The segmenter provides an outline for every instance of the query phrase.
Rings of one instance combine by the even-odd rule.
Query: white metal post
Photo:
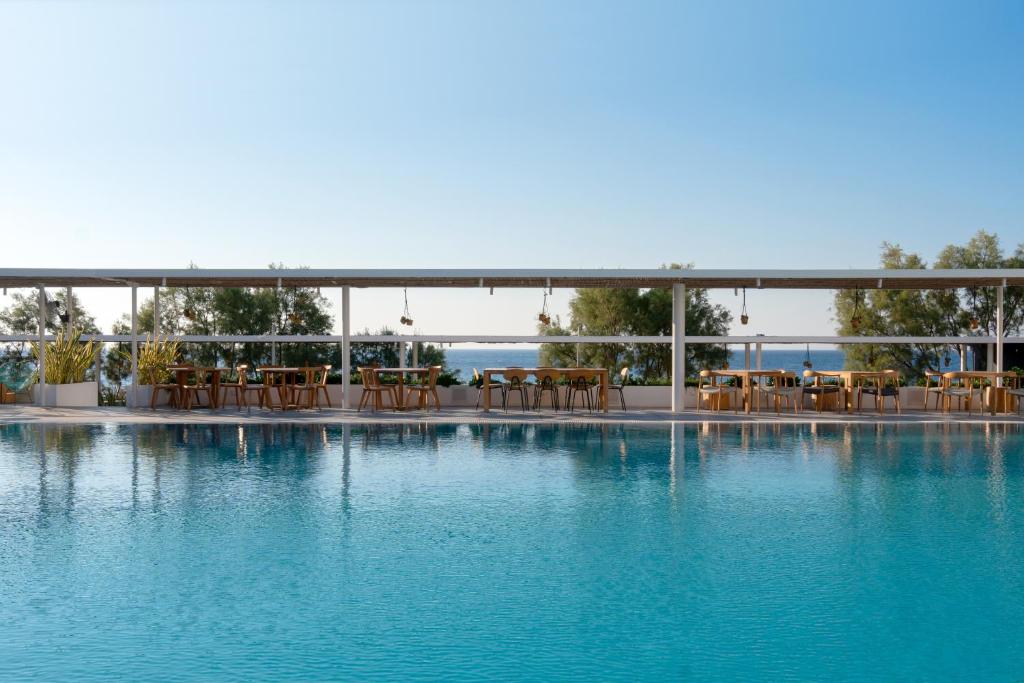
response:
[[[346,285],[342,289],[342,343],[341,347],[342,355],[342,408],[347,409],[350,407],[350,377],[351,373],[350,350],[350,287]]]
[[[674,284],[672,291],[673,295],[672,342],[672,412],[683,412],[685,405],[685,359],[686,355],[685,342],[685,336],[686,287],[682,284]]]
[[[406,368],[406,341],[402,341],[398,343],[398,349],[399,359],[398,368]]]
[[[751,357],[750,352],[751,351],[749,343],[744,343],[744,369],[750,371],[750,361]]]
[[[46,387],[46,383],[45,379],[46,375],[46,350],[45,341],[46,319],[46,295],[44,286],[38,286],[38,341],[39,349],[38,358],[39,388],[38,405],[42,407],[46,405],[45,399]]]
[[[1003,341],[1004,333],[1004,294],[1005,286],[999,286],[996,291],[997,304],[996,309],[996,343],[995,353],[996,371],[1004,371],[1004,345]],[[1003,385],[1002,378],[998,377],[995,385],[1000,387]]]
[[[755,358],[756,370],[762,370],[762,345],[760,342],[756,344],[755,351]]]
[[[97,384],[98,400],[102,398],[102,356],[104,345],[102,342],[98,342],[95,346],[94,369],[95,379]]]
[[[131,290],[131,370],[132,392],[132,408],[138,407],[138,366],[137,307],[137,287],[132,285]]]
[[[418,358],[419,342],[412,342],[411,347],[411,367],[415,368],[419,366]]]
[[[153,300],[153,332],[154,338],[159,336],[161,332],[161,324],[160,291],[160,287],[154,287]]]
[[[68,319],[66,331],[66,335],[69,337],[71,336],[74,324],[73,292],[72,286],[68,286],[65,291],[66,301],[66,312]]]
[[[961,372],[966,371],[966,366],[967,346],[963,344],[959,344],[959,348],[960,364],[959,362]]]

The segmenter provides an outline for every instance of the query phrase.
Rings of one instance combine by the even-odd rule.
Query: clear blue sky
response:
[[[320,267],[458,266],[651,267],[676,260],[704,267],[871,267],[887,239],[932,258],[940,247],[983,228],[1000,233],[1007,248],[1024,239],[1024,3],[722,3],[468,2],[435,3],[193,2],[7,2],[0,5],[0,266],[19,266],[259,267],[272,261]],[[424,332],[532,333],[541,292],[430,292],[413,292],[412,309]],[[752,294],[752,332],[830,333],[829,294]],[[394,325],[401,312],[401,292],[354,295],[357,326]],[[85,296],[105,324],[127,307],[127,294]],[[556,292],[556,307],[563,310],[569,292]],[[738,311],[731,291],[717,298]]]

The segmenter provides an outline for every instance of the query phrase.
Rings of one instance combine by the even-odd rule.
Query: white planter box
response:
[[[125,388],[125,396],[127,408],[149,408],[152,394],[152,385],[139,385],[134,391],[130,386]],[[166,391],[160,391],[156,404],[157,407],[168,406],[170,401],[170,393]],[[133,397],[137,396],[137,399]],[[135,402],[137,400],[137,406]]]
[[[53,385],[49,384],[45,386],[44,397],[44,405],[48,407],[98,407],[98,386],[96,382],[83,382],[81,383]],[[31,390],[33,402],[38,404],[39,392],[40,388],[38,384],[33,386]]]

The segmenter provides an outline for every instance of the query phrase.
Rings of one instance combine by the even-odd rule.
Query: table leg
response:
[[[485,371],[483,378],[484,400],[484,404],[483,408],[484,412],[488,412],[491,407],[491,386],[490,388],[491,380],[490,373]]]
[[[604,372],[600,374],[600,379],[601,383],[599,395],[603,412],[608,413],[608,388],[609,380],[607,371]]]

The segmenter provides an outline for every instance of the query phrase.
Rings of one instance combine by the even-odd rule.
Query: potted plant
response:
[[[147,334],[146,340],[140,345],[138,353],[138,374],[140,382],[135,397],[140,405],[148,406],[150,402],[153,382],[160,384],[171,382],[172,374],[168,368],[174,365],[178,362],[180,354],[180,343],[165,337],[152,337]],[[134,392],[128,391],[126,395],[130,402]]]
[[[95,349],[92,341],[81,342],[81,330],[75,330],[68,336],[62,329],[57,332],[54,341],[46,343],[44,360],[46,389],[44,397],[44,405],[59,407],[94,407],[98,405],[98,385],[96,381],[86,382],[85,377],[95,358]],[[33,391],[33,400],[38,400],[40,388],[37,369]],[[38,365],[40,348],[38,342],[33,342],[30,347]]]

